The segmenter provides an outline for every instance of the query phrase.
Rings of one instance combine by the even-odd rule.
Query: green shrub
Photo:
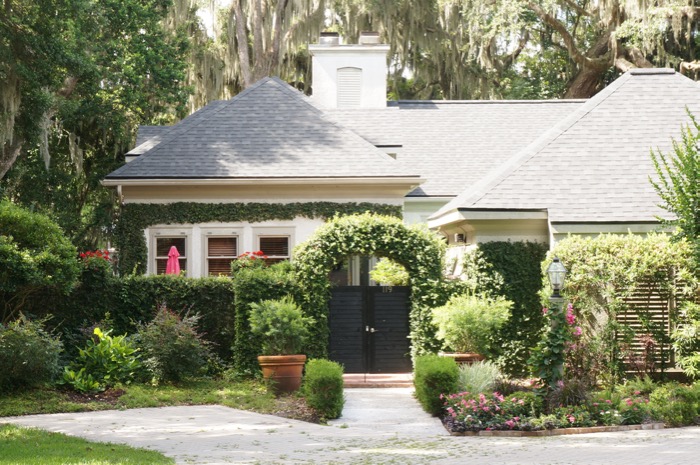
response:
[[[677,364],[689,378],[700,378],[700,305],[686,301],[680,312],[679,324],[672,334],[673,347],[678,357]]]
[[[79,272],[76,249],[65,236],[59,226],[45,215],[34,213],[3,200],[0,204],[0,323],[5,323],[15,318],[29,298],[45,287],[50,288],[59,293],[68,293],[77,283]]]
[[[414,382],[417,398],[425,411],[433,415],[438,415],[442,412],[443,406],[443,400],[440,396],[451,394],[458,391],[459,369],[454,359],[435,355],[424,355],[416,358],[414,372]]]
[[[281,299],[275,300],[264,300],[258,303],[251,303],[250,324],[251,332],[261,337],[262,355],[292,355],[302,353],[304,346],[309,334],[310,326],[314,323],[313,319],[304,315],[301,309],[290,296],[286,296]]]
[[[314,359],[307,362],[304,380],[304,392],[308,404],[315,409],[324,419],[335,419],[341,416],[344,404],[343,383],[343,369],[340,364],[328,360],[318,359]]]
[[[112,337],[109,330],[104,333],[98,328],[94,328],[95,339],[89,339],[85,348],[80,350],[78,357],[64,370],[64,383],[69,385],[78,390],[89,388],[89,392],[99,391],[120,383],[128,384],[138,376],[142,366],[137,350],[125,335]]]
[[[541,286],[541,273],[540,264],[544,259],[548,248],[548,244],[522,241],[513,242],[501,241],[479,243],[477,247],[464,255],[462,279],[466,279],[476,293],[486,293],[493,296],[502,296],[513,302],[511,316],[498,332],[495,350],[497,354],[496,361],[505,374],[522,377],[528,374],[526,362],[530,356],[530,348],[536,346],[543,323],[539,293]]]
[[[407,286],[409,283],[409,275],[404,266],[388,258],[381,258],[374,268],[369,274],[372,280],[384,286]]]
[[[45,331],[41,321],[31,321],[21,315],[19,319],[11,322],[6,326],[0,324],[0,391],[11,390],[38,385],[50,381],[60,372],[59,357],[62,350],[62,343],[58,338]]]
[[[650,408],[653,415],[658,419],[671,426],[681,426],[694,424],[698,415],[698,404],[700,400],[698,396],[700,390],[687,386],[672,382],[657,387],[650,395]]]
[[[488,361],[483,361],[471,364],[464,364],[459,367],[459,390],[474,393],[489,393],[493,392],[497,382],[501,376],[500,370],[496,364]]]
[[[509,317],[512,303],[501,297],[494,298],[485,296],[467,295],[456,295],[451,298],[446,305],[433,309],[432,317],[437,329],[437,336],[450,350],[463,353],[475,352],[485,356],[494,355],[494,336]]]
[[[196,328],[199,319],[199,315],[194,315],[182,317],[168,309],[165,305],[161,305],[153,320],[148,324],[140,326],[135,338],[135,343],[140,349],[143,363],[155,382],[166,381],[178,381],[184,378],[201,374],[211,356],[207,341],[203,340]]]

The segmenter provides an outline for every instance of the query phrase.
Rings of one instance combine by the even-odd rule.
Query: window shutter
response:
[[[353,67],[346,67],[337,69],[337,108],[359,108],[361,101],[362,69]]]
[[[238,255],[237,250],[237,237],[212,237],[208,239],[208,257],[235,257]]]

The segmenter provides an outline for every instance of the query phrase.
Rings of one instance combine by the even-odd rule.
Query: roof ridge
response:
[[[554,125],[523,149],[517,152],[502,165],[494,169],[478,182],[468,188],[461,194],[444,206],[429,218],[435,219],[449,212],[463,207],[467,204],[473,204],[482,198],[492,189],[497,186],[548,145],[552,143],[559,137],[613,94],[632,78],[632,74],[628,71],[583,104],[560,122]]]

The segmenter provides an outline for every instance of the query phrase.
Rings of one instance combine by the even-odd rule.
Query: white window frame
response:
[[[236,256],[229,258],[235,259],[243,252],[242,248],[243,240],[243,228],[203,228],[201,236],[202,238],[202,245],[203,271],[202,276],[209,277],[209,262],[210,258],[208,248],[209,243],[208,238],[236,238]],[[220,258],[228,258],[230,257],[217,257]]]
[[[191,228],[165,228],[159,227],[149,230],[150,244],[148,253],[149,257],[147,270],[149,274],[157,275],[157,260],[162,257],[157,257],[157,240],[169,238],[185,238],[185,254],[179,257],[187,261],[185,272],[187,276],[191,275],[192,263],[192,259],[191,238],[192,232]]]
[[[268,255],[268,258],[273,259],[292,260],[292,251],[295,245],[294,228],[290,227],[285,228],[275,227],[266,228],[262,227],[256,227],[253,231],[255,240],[254,241],[257,250],[262,250],[261,243],[261,238],[270,237],[286,237],[288,240],[288,254],[285,256],[272,256]]]

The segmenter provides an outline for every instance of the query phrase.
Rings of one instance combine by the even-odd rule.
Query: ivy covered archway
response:
[[[441,303],[444,298],[442,272],[446,244],[440,237],[423,226],[407,226],[398,218],[367,213],[364,214],[336,217],[317,229],[309,239],[294,250],[294,268],[305,295],[305,310],[318,321],[309,351],[312,356],[327,356],[329,338],[328,321],[330,290],[329,273],[335,265],[350,255],[372,255],[389,258],[403,265],[408,272],[411,291],[410,335],[412,342],[412,355],[436,351],[439,345],[435,338],[430,319],[430,308]]]

